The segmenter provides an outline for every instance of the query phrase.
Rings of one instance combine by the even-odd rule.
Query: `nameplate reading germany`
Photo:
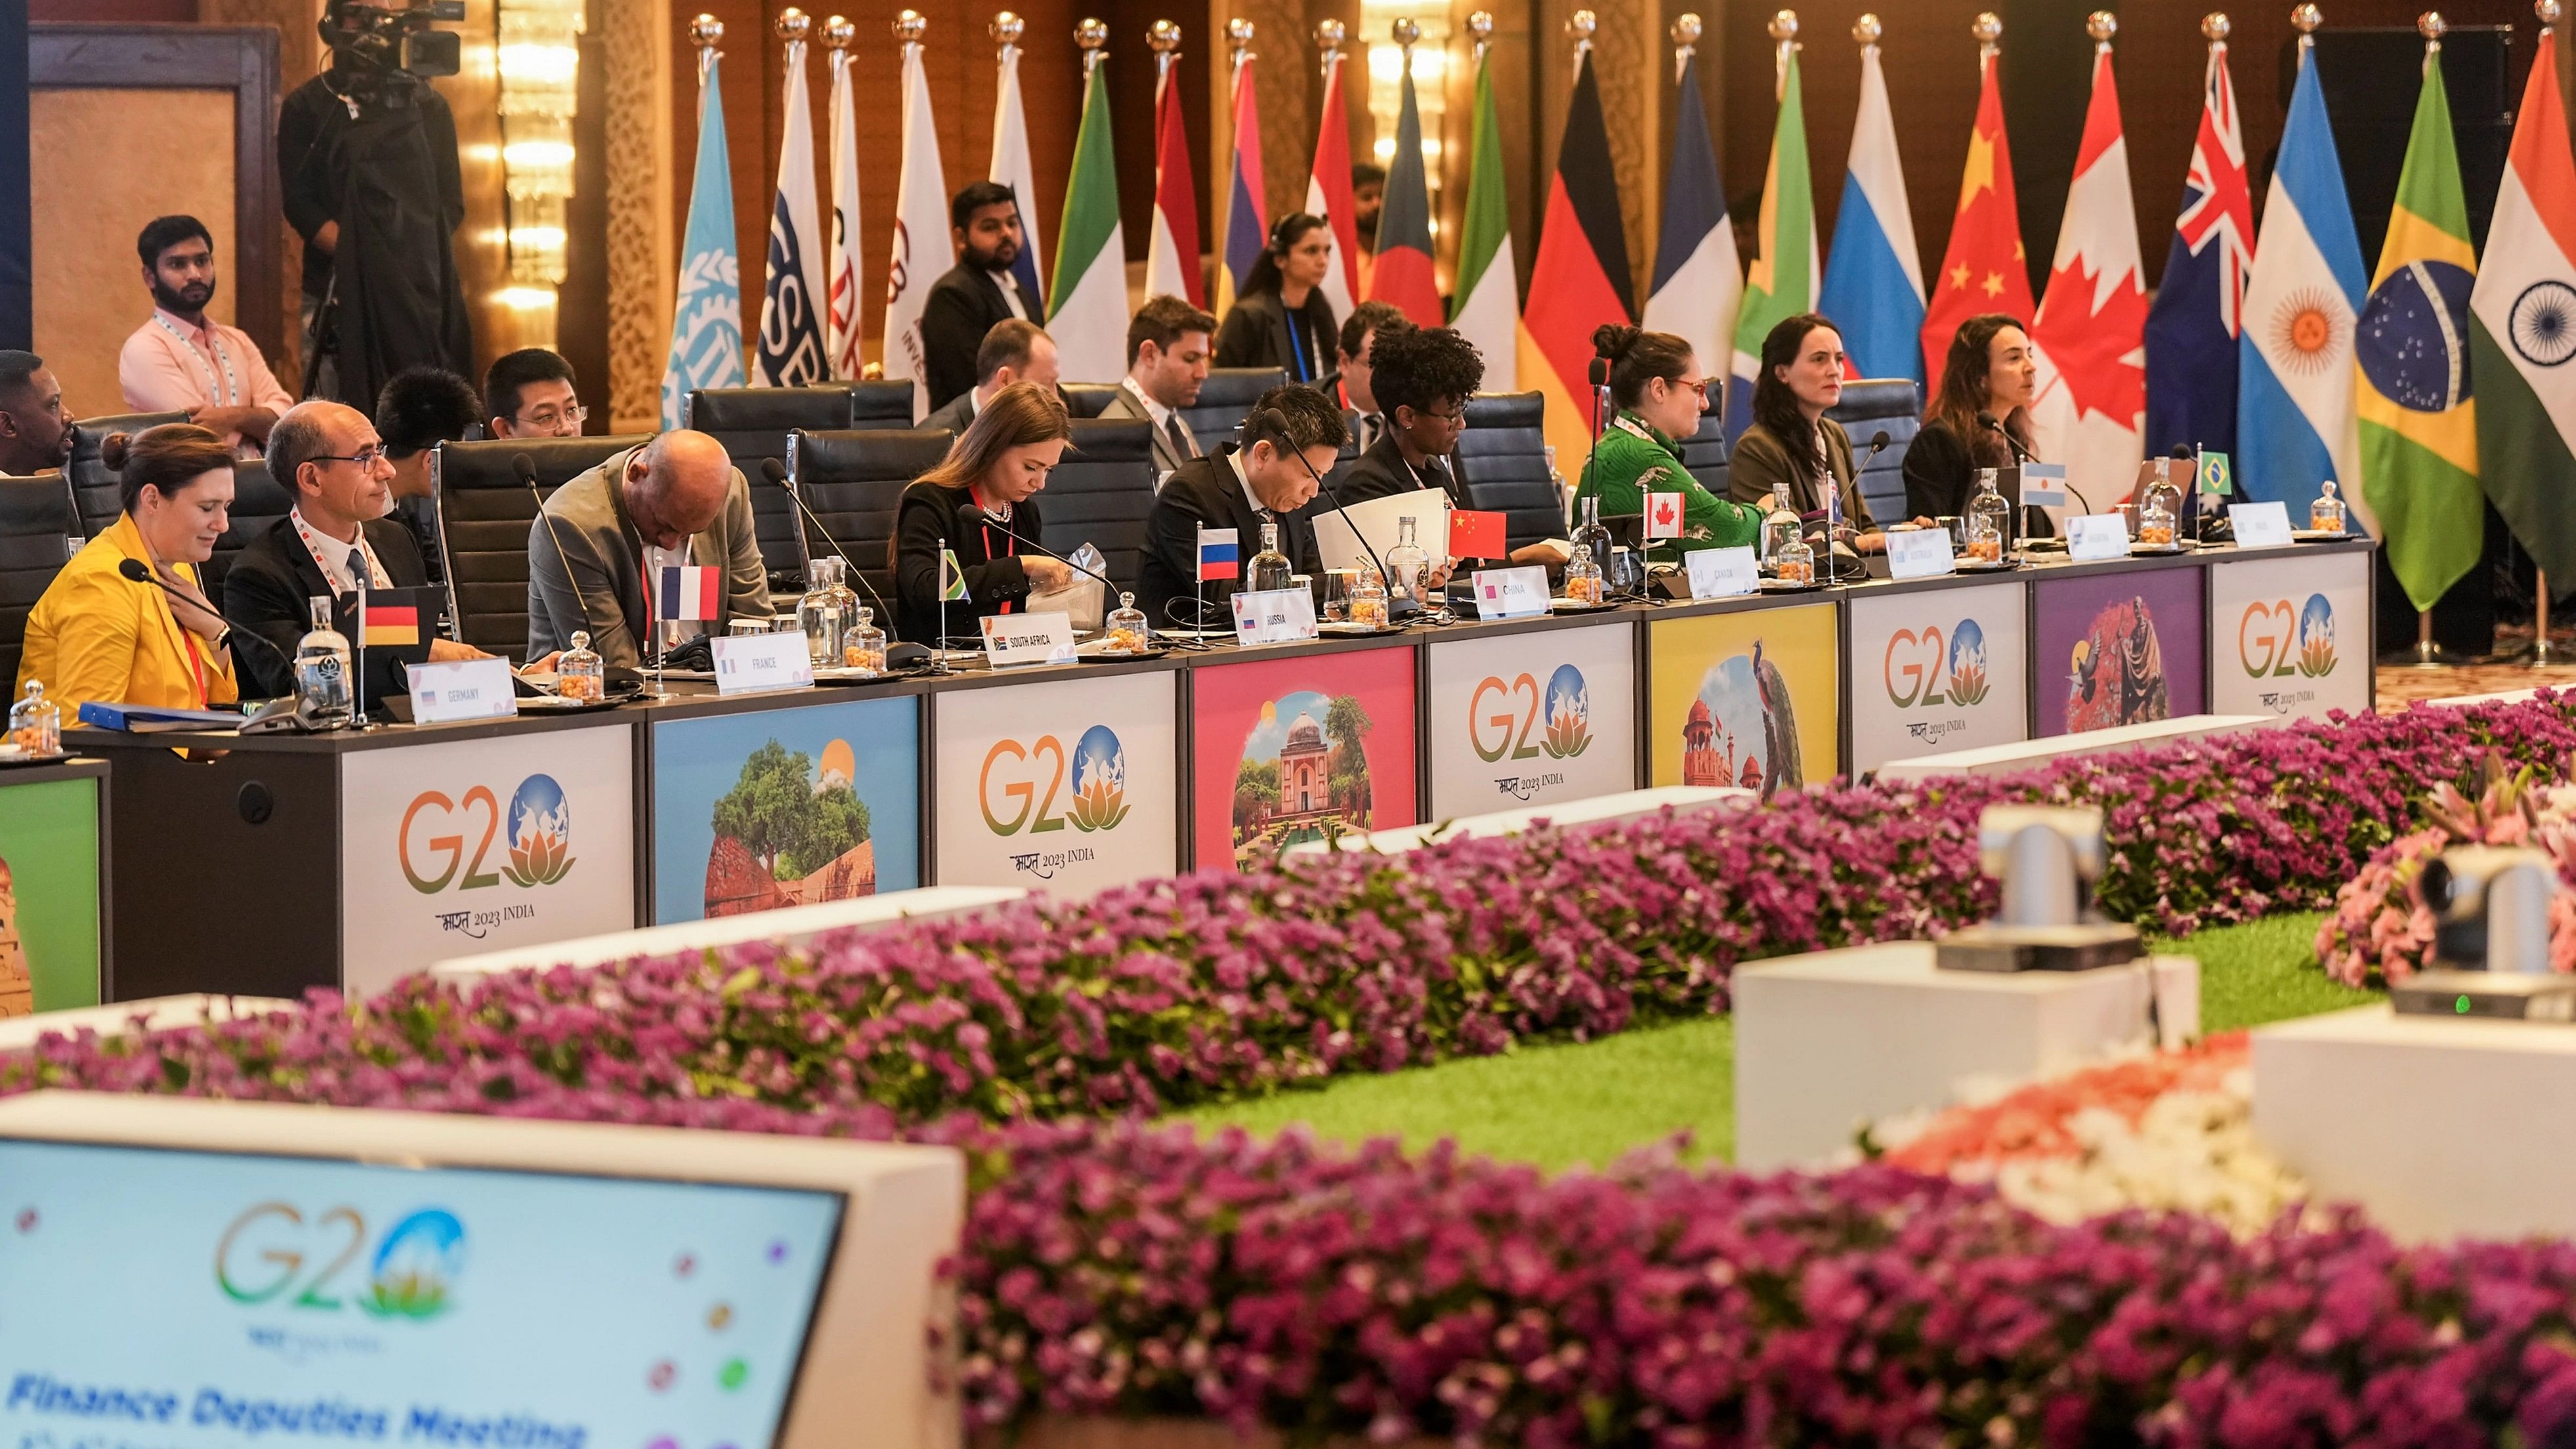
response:
[[[518,713],[508,661],[497,657],[411,666],[407,673],[415,723],[429,724],[511,717]]]
[[[1303,587],[1272,591],[1237,593],[1231,600],[1239,643],[1247,645],[1295,642],[1317,638],[1318,630],[1311,593]]]
[[[1063,611],[1033,614],[988,616],[980,620],[989,665],[994,668],[1075,662],[1076,642],[1069,615]]]

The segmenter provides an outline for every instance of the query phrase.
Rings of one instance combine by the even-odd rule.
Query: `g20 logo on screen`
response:
[[[1936,707],[1945,703],[1970,708],[1985,700],[1991,689],[1986,644],[1981,626],[1973,619],[1962,619],[1946,635],[1935,625],[1919,630],[1899,629],[1890,636],[1883,661],[1883,684],[1890,702],[1900,709]]]
[[[370,1227],[359,1209],[341,1204],[309,1217],[291,1203],[272,1200],[253,1205],[237,1215],[217,1241],[213,1266],[218,1288],[236,1303],[253,1306],[275,1303],[298,1310],[334,1312],[353,1307],[374,1317],[426,1321],[452,1308],[451,1292],[465,1265],[465,1227],[451,1211],[435,1207],[420,1208],[396,1221],[370,1248]]]
[[[1081,734],[1069,753],[1057,735],[1043,735],[1028,743],[1008,738],[995,742],[985,757],[978,777],[979,805],[988,828],[997,836],[1060,831],[1069,824],[1080,833],[1114,830],[1131,812],[1125,800],[1126,753],[1119,738],[1107,725],[1094,725]]]
[[[2317,592],[2295,611],[2289,599],[2253,602],[2241,613],[2237,637],[2241,665],[2248,677],[2260,679],[2300,674],[2314,679],[2331,674],[2337,663],[2335,614],[2329,599]]]
[[[575,862],[570,852],[569,804],[564,791],[551,776],[533,773],[516,786],[505,809],[492,789],[478,784],[455,798],[436,790],[423,791],[412,800],[402,816],[397,838],[398,861],[411,887],[423,894],[438,894],[451,886],[468,891],[496,885],[505,880],[524,889],[563,881]],[[491,860],[496,839],[503,847],[506,864]]]
[[[1486,676],[1471,693],[1468,712],[1469,739],[1478,756],[1488,763],[1541,756],[1563,760],[1581,755],[1590,745],[1588,684],[1578,668],[1568,663],[1553,671],[1543,691],[1532,673],[1524,672],[1507,681],[1498,676]]]

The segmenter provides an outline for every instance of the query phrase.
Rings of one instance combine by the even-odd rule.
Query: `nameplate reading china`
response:
[[[1303,587],[1283,590],[1237,593],[1231,600],[1239,643],[1247,645],[1295,642],[1314,639],[1318,634],[1311,593]]]
[[[1955,561],[1948,529],[1936,527],[1904,530],[1890,530],[1884,533],[1891,577],[1900,580],[1941,576],[1955,573]]]
[[[500,657],[410,666],[407,675],[415,723],[432,724],[514,717],[518,712],[508,661]]]
[[[2125,520],[2117,514],[2073,515],[2066,519],[2069,558],[2074,561],[2095,561],[2128,557],[2131,552],[2131,542]]]
[[[1061,611],[1036,614],[989,616],[980,619],[988,664],[995,669],[1050,663],[1071,663],[1076,659],[1076,642],[1069,614]]]
[[[2284,502],[2274,501],[2231,505],[2228,510],[2237,546],[2242,548],[2286,546],[2294,542]]]
[[[1545,568],[1532,566],[1494,570],[1476,571],[1473,578],[1479,618],[1489,620],[1527,617],[1548,613],[1550,601]]]
[[[814,683],[808,638],[800,631],[795,633],[772,633],[741,637],[719,637],[710,639],[719,694],[725,696],[769,690],[806,687]]]
[[[1691,596],[1695,601],[1755,593],[1759,584],[1759,565],[1755,550],[1747,545],[1735,547],[1694,550],[1683,555]]]

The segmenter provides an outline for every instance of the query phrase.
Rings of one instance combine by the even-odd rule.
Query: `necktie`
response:
[[[372,581],[362,548],[352,548],[349,555],[348,566],[354,589],[363,592]]]
[[[1171,446],[1177,457],[1186,459],[1197,455],[1194,441],[1175,411],[1166,417],[1165,429]]]

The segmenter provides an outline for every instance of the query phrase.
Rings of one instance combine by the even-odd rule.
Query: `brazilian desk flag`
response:
[[[2390,566],[2415,608],[2426,610],[2476,566],[2482,552],[2484,519],[2468,359],[2469,307],[2476,269],[2437,44],[2427,45],[2421,88],[2387,237],[2356,333],[2357,392],[2362,488],[2386,542]]]

